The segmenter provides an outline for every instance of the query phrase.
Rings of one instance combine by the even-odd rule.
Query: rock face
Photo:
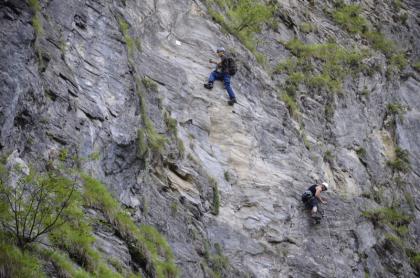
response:
[[[342,93],[329,96],[333,111],[326,117],[326,96],[302,87],[297,96],[300,113],[299,120],[291,116],[286,106],[278,97],[278,84],[284,82],[287,74],[271,75],[272,67],[293,54],[277,41],[287,41],[296,36],[307,43],[322,43],[332,36],[340,45],[363,44],[363,40],[351,37],[326,15],[321,4],[312,6],[306,1],[282,1],[281,13],[275,15],[279,25],[274,29],[267,27],[257,36],[261,43],[258,50],[269,58],[265,67],[258,64],[253,55],[233,36],[224,32],[210,17],[205,2],[189,0],[40,1],[40,10],[36,12],[25,1],[7,0],[0,3],[0,151],[5,155],[17,150],[21,158],[42,170],[59,150],[65,148],[71,156],[99,158],[84,161],[82,168],[104,182],[125,207],[130,208],[137,222],[151,224],[166,236],[174,252],[182,277],[209,277],[209,271],[203,265],[207,251],[211,253],[220,246],[229,263],[222,272],[222,277],[415,277],[420,274],[405,250],[409,248],[419,253],[420,231],[420,75],[412,66],[420,57],[420,21],[417,1],[404,1],[403,11],[408,15],[405,25],[395,23],[390,1],[363,1],[365,16],[381,23],[384,34],[395,41],[407,54],[409,63],[400,74],[388,79],[383,69],[369,76],[363,73],[344,79]],[[227,95],[222,84],[217,82],[212,92],[202,88],[211,69],[208,63],[216,47],[221,45],[233,49],[241,69],[232,81],[239,103],[233,107],[226,105]],[[361,214],[382,207],[392,207],[412,217],[407,233],[401,236],[405,247],[397,248],[388,242],[386,234],[394,233],[391,226],[373,222]],[[323,206],[325,215],[320,226],[312,224],[300,200],[300,195],[309,185],[321,180],[330,183],[331,190],[327,194],[328,204]],[[104,252],[119,257],[122,263],[130,265],[127,247],[114,235],[99,228],[95,233]],[[163,149],[156,146],[144,152],[139,138],[146,129],[148,119],[157,133],[168,138]],[[389,166],[398,156],[396,146],[407,151],[411,169],[405,173]],[[296,28],[307,19],[318,27],[318,31],[306,35]],[[376,51],[372,59],[376,64],[385,66],[387,58]],[[212,214],[216,208],[214,198],[216,186],[220,195],[219,215]],[[403,112],[391,114],[388,105],[397,103]],[[41,25],[36,29],[33,20],[37,15]]]

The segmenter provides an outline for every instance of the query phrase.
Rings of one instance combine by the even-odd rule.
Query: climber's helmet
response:
[[[224,53],[225,52],[225,48],[223,47],[218,47],[216,51],[216,53],[222,53],[223,52]]]
[[[328,183],[324,182],[321,184],[323,187],[323,191],[329,190],[328,189],[329,186]]]

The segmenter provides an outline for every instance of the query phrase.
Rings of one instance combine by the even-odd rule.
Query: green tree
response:
[[[38,241],[40,237],[49,233],[57,227],[63,224],[66,220],[61,217],[64,211],[68,208],[72,201],[72,196],[75,189],[75,184],[70,180],[62,176],[56,174],[40,175],[31,170],[29,174],[25,174],[21,167],[16,166],[9,170],[0,164],[0,222],[4,231],[15,239],[17,246],[21,249],[25,249],[28,244]]]
[[[239,0],[233,7],[231,11],[230,9],[229,16],[231,17],[234,29],[237,32],[245,31],[250,32],[258,32],[260,29],[262,24],[266,23],[271,19],[273,12],[273,7],[264,4],[257,1],[249,0]]]

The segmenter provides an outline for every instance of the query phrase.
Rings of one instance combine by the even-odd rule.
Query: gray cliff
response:
[[[136,222],[150,224],[165,236],[173,250],[180,277],[417,277],[420,273],[420,248],[420,67],[413,64],[420,62],[420,8],[417,0],[403,1],[399,12],[395,12],[391,1],[344,1],[362,3],[364,15],[405,53],[408,62],[396,72],[388,71],[389,60],[381,51],[373,50],[360,62],[366,69],[343,76],[341,91],[334,93],[302,83],[297,85],[295,98],[299,111],[292,111],[280,96],[291,73],[275,71],[276,65],[295,56],[288,42],[296,37],[305,44],[318,44],[333,40],[339,46],[370,48],[360,34],[350,34],[332,19],[327,10],[334,9],[333,1],[314,1],[293,0],[281,1],[274,15],[277,25],[266,25],[256,34],[258,51],[267,57],[265,63],[260,63],[238,38],[222,28],[209,13],[210,6],[222,14],[224,10],[211,1],[187,0],[40,0],[38,11],[22,0],[1,0],[0,7],[0,153],[12,153],[41,171],[45,170],[53,153],[65,149],[69,156],[88,157],[95,153],[96,159],[82,161],[81,168],[103,182]],[[218,46],[226,46],[238,62],[239,71],[231,81],[240,103],[233,107],[226,105],[227,95],[220,81],[211,92],[202,87],[212,69],[208,61]],[[316,181],[327,181],[330,185],[321,225],[313,225],[300,200],[301,193]],[[127,269],[132,268],[132,257],[125,243],[114,233],[99,225],[94,228],[96,243],[104,255],[114,257]],[[378,212],[382,208],[391,208],[409,217],[406,223],[394,223]],[[155,145],[145,147],[144,137],[159,136]],[[300,27],[305,21],[316,27],[315,31],[303,32]],[[227,261],[219,266],[210,259],[216,253]],[[406,13],[404,24],[394,19],[397,14]],[[402,152],[405,165],[394,166]],[[36,15],[42,28],[33,28]],[[48,276],[61,277],[48,268]],[[314,60],[315,72],[320,63]],[[396,228],[408,228],[404,233]]]

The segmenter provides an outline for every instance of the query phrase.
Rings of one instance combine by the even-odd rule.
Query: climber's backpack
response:
[[[232,57],[228,57],[226,61],[227,67],[226,66],[227,70],[227,71],[230,76],[234,76],[236,74],[237,70],[237,66],[235,61]]]
[[[312,192],[308,190],[304,192],[301,197],[302,202],[306,203],[308,201],[313,197],[312,194]]]

